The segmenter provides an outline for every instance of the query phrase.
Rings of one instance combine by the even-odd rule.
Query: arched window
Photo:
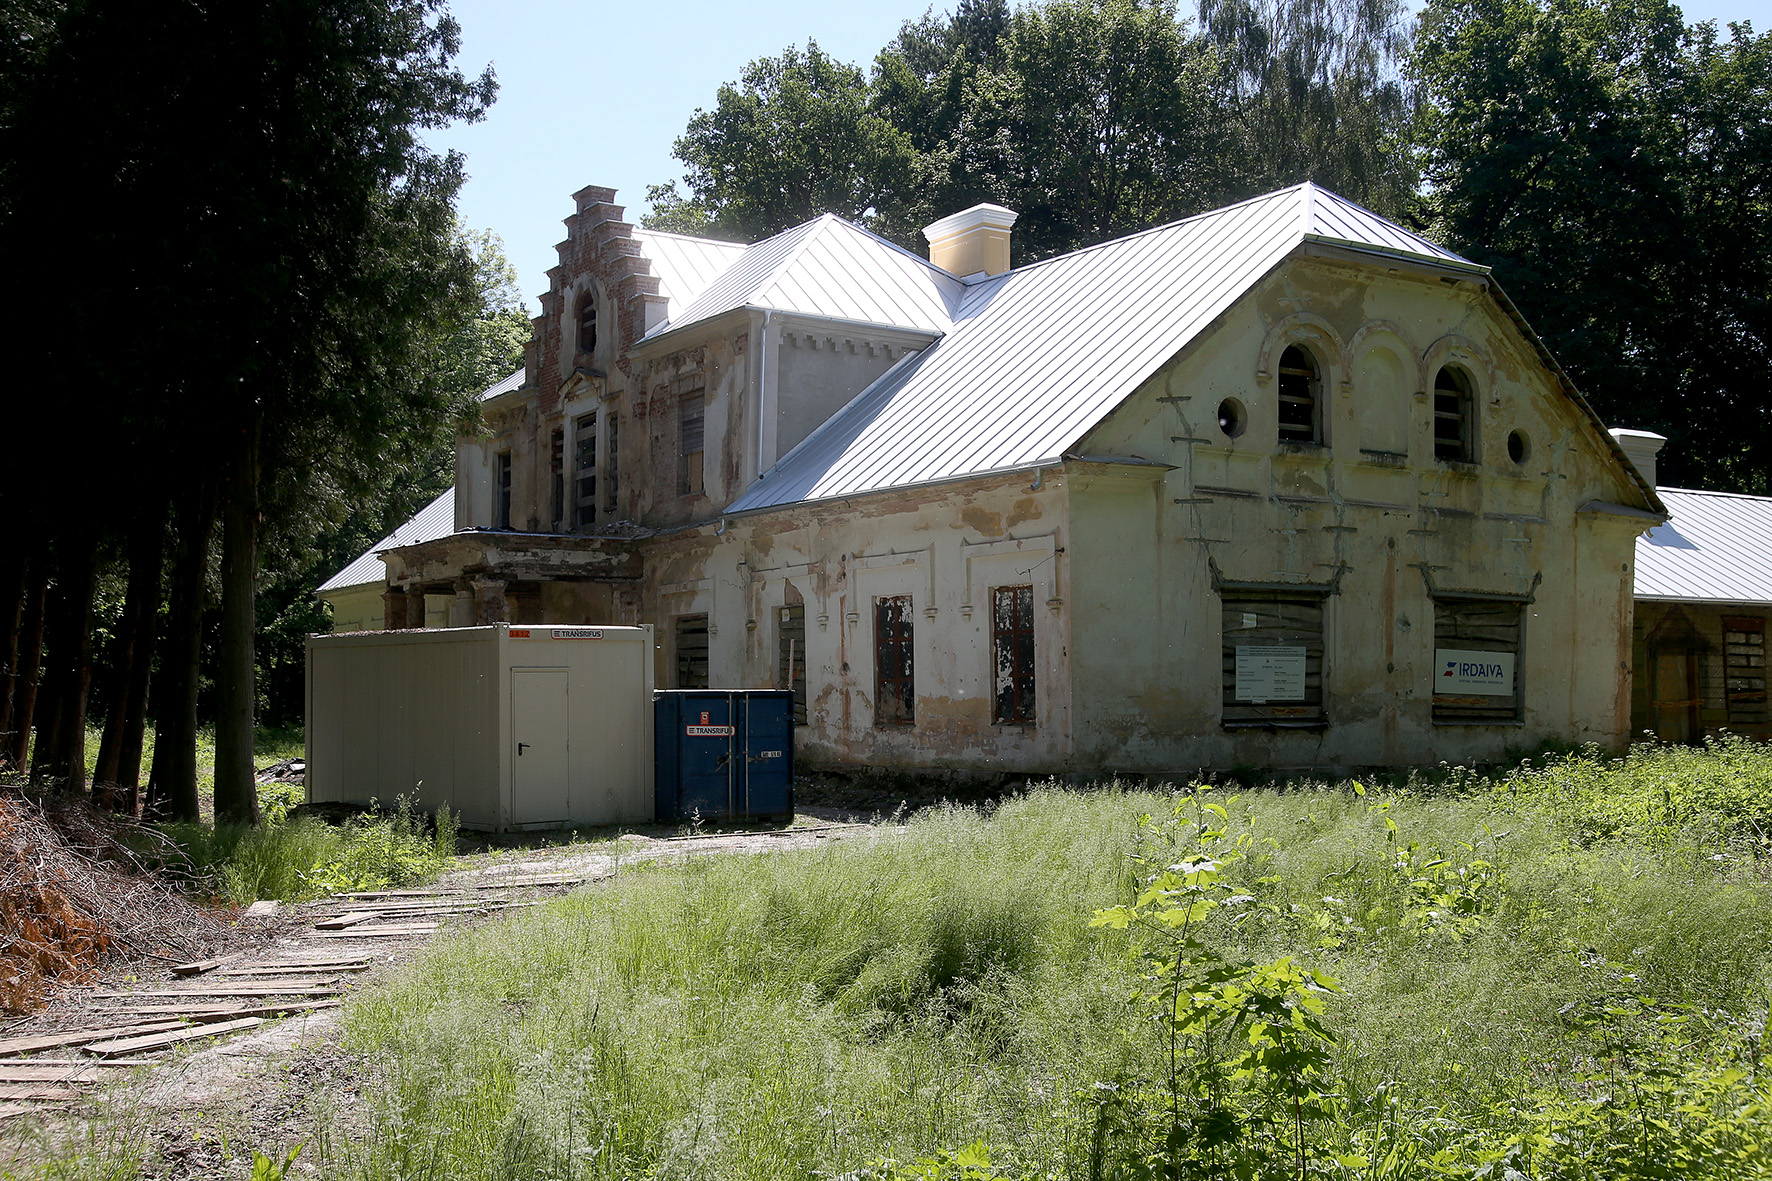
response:
[[[1291,346],[1284,351],[1280,359],[1278,374],[1278,437],[1281,442],[1322,443],[1320,384],[1317,365],[1309,352],[1300,346]]]
[[[1474,400],[1471,393],[1472,385],[1468,376],[1458,368],[1447,366],[1439,370],[1434,382],[1434,452],[1437,459],[1461,462],[1475,462]]]
[[[587,291],[581,296],[578,307],[577,353],[588,354],[594,351],[597,339],[597,310],[594,295]]]

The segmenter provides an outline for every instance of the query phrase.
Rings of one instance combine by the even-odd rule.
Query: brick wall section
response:
[[[556,413],[563,373],[571,373],[571,357],[562,358],[562,350],[575,346],[575,309],[567,295],[586,275],[596,279],[605,299],[599,310],[600,329],[614,328],[613,369],[608,375],[612,388],[627,384],[616,374],[629,375],[628,349],[644,335],[648,306],[664,304],[659,282],[633,235],[634,226],[624,220],[625,207],[615,204],[615,189],[589,185],[574,194],[575,213],[566,219],[567,238],[556,246],[559,264],[548,271],[549,291],[539,301],[543,312],[533,320],[535,334],[528,351],[531,385],[538,390],[542,418]]]

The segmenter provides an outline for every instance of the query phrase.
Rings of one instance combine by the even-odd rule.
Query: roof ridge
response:
[[[660,237],[667,237],[683,241],[701,243],[734,248],[741,250],[748,249],[751,244],[726,240],[652,229],[643,226],[635,228],[634,233]]]

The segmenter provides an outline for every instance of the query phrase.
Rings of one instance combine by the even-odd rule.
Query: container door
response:
[[[744,695],[745,814],[752,816],[782,816],[792,814],[792,757],[794,696],[787,692],[761,692]]]
[[[734,791],[740,772],[735,756],[736,732],[732,697],[716,693],[682,694],[676,741],[682,743],[679,817],[685,819],[697,814],[704,819],[726,819],[739,807]]]
[[[569,818],[568,673],[566,669],[512,668],[511,673],[511,756],[512,778],[511,815],[513,824],[565,823]]]

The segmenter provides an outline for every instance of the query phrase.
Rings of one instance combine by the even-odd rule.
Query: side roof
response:
[[[740,253],[693,297],[682,303],[661,270],[671,302],[672,315],[645,337],[650,340],[736,308],[752,307],[846,321],[904,328],[936,334],[948,331],[967,284],[920,257],[841,218],[827,214],[745,248]],[[672,235],[652,235],[647,247]]]
[[[1772,604],[1772,499],[1738,494],[1662,488],[1659,495],[1672,515],[1670,520],[1652,529],[1636,542],[1635,595],[1638,599],[1675,602]]]
[[[727,509],[740,512],[1024,468],[1056,461],[1154,372],[1303,242],[1315,242],[1410,258],[1483,276],[1483,268],[1332,193],[1307,183],[1015,270],[966,287],[944,338],[877,380],[769,470]]]
[[[652,272],[660,281],[660,293],[667,297],[674,308],[686,307],[700,296],[724,271],[745,254],[748,248],[743,244],[635,228],[632,233],[652,267]]]
[[[385,565],[378,556],[382,552],[393,548],[441,538],[454,532],[454,488],[450,487],[393,532],[376,543],[319,587],[317,593],[354,587],[386,583]]]

